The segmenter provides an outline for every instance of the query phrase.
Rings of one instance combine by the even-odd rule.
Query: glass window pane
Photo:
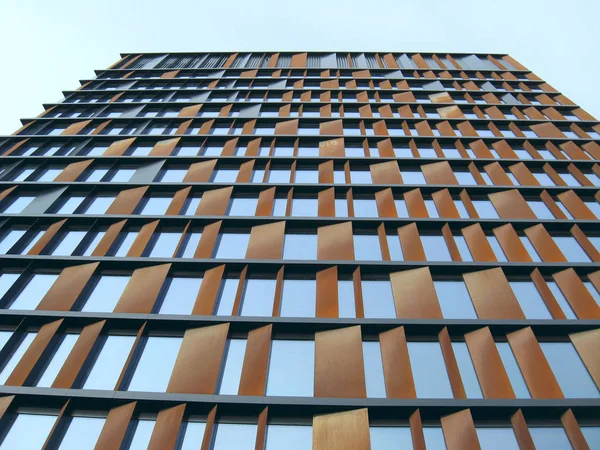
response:
[[[280,317],[315,317],[316,313],[316,280],[304,280],[286,279],[283,284]]]
[[[538,254],[530,240],[525,236],[520,236],[520,239],[522,243],[531,257],[534,262],[541,262],[541,259]]]
[[[360,260],[381,261],[382,259],[381,251],[379,241],[379,237],[376,235],[353,235],[355,259]]]
[[[244,259],[250,236],[249,234],[235,233],[223,233],[220,238],[216,255],[216,258],[237,259]]]
[[[312,426],[284,425],[268,425],[267,429],[266,444],[265,450],[279,450],[283,449],[288,450],[312,450]]]
[[[35,200],[35,197],[17,197],[4,211],[5,214],[16,214],[20,213]]]
[[[137,232],[126,232],[124,238],[120,244],[117,250],[114,255],[116,257],[125,257],[133,244],[139,233]]]
[[[257,429],[257,425],[253,424],[237,424],[219,423],[216,428],[216,434],[214,438],[214,444],[211,450],[254,450],[255,446]]]
[[[379,217],[377,206],[375,199],[354,199],[354,217]]]
[[[314,365],[315,345],[314,341],[284,340],[273,340],[272,342],[267,383],[266,395],[271,396],[297,396],[312,397],[314,384]]]
[[[87,208],[85,212],[87,214],[94,214],[99,215],[104,214],[113,202],[115,197],[98,197],[93,199]]]
[[[167,258],[172,258],[174,254],[178,244],[181,238],[181,233],[175,232],[160,232],[149,255],[150,257]]]
[[[317,254],[317,234],[285,234],[283,257],[285,259],[308,260],[316,260]]]
[[[498,350],[505,369],[507,373],[513,389],[517,398],[531,398],[526,384],[517,362],[515,358],[509,343],[505,342],[497,342],[496,346]]]
[[[222,282],[221,286],[220,297],[218,302],[218,306],[217,310],[216,315],[220,315],[231,316],[235,300],[235,296],[238,288],[239,280],[238,278],[227,278]]]
[[[14,245],[26,232],[28,230],[10,230],[5,236],[0,243],[0,254],[6,254]]]
[[[405,218],[409,217],[408,211],[405,200],[394,200],[397,212],[399,218]]]
[[[58,277],[58,275],[48,274],[34,274],[25,287],[11,304],[9,309],[22,310],[34,310],[38,306],[42,299],[54,283]]]
[[[91,292],[81,310],[85,312],[112,312],[130,279],[130,276],[101,276],[96,285]]]
[[[591,282],[584,282],[584,284],[587,289],[590,293],[598,305],[600,306],[600,293]],[[0,287],[0,298],[2,289]],[[1,282],[2,281],[0,277],[0,284]]]
[[[347,199],[335,199],[335,213],[336,217],[348,217],[348,204]]]
[[[472,202],[474,207],[480,218],[486,219],[489,218],[499,218],[498,214],[490,201],[484,200],[473,200]]]
[[[404,259],[399,237],[396,233],[393,235],[386,235],[388,247],[390,253],[390,257],[392,261],[403,261]]]
[[[22,274],[5,273],[0,276],[0,298],[2,298],[20,276]]]
[[[555,236],[553,239],[563,254],[569,262],[591,262],[590,258],[579,244],[574,237],[559,237]]]
[[[464,281],[434,281],[434,285],[443,315],[444,319],[477,319],[477,315],[472,302],[467,288]]]
[[[130,444],[127,450],[147,450],[151,437],[155,424],[155,420],[139,420],[136,426],[135,431]]]
[[[427,450],[446,450],[446,447],[442,427],[423,427],[424,438]]]
[[[135,336],[116,336],[112,335],[107,338],[83,386],[83,389],[97,389],[114,390],[118,379],[135,340]]]
[[[172,198],[168,197],[152,197],[148,198],[145,204],[140,212],[140,215],[164,215],[172,201]]]
[[[339,318],[355,318],[356,316],[355,300],[354,295],[354,285],[353,281],[349,280],[338,280],[338,314]]]
[[[250,316],[271,317],[273,314],[273,307],[276,284],[276,280],[272,279],[255,279],[251,278],[246,281],[243,297],[240,316]]]
[[[38,333],[26,333],[24,337],[20,343],[19,343],[17,348],[10,357],[10,358],[6,363],[4,367],[0,373],[0,384],[4,384],[16,366],[35,338]]]
[[[502,248],[499,243],[499,242],[495,236],[486,236],[487,239],[495,255],[497,260],[500,262],[507,262],[507,259]]]
[[[258,201],[258,198],[236,198],[232,200],[230,208],[228,214],[230,216],[254,216],[255,214]]]
[[[578,319],[571,307],[569,303],[558,286],[556,282],[552,281],[547,281],[548,286],[555,298],[557,302],[561,308],[567,319]]]
[[[573,449],[563,427],[536,427],[530,426],[529,431],[533,440],[536,449],[551,450],[560,450]]]
[[[202,443],[205,430],[207,424],[203,422],[192,422],[190,421],[186,423],[185,432],[182,444],[180,450],[197,450],[201,448]]]
[[[220,383],[219,394],[226,395],[237,395],[241,376],[243,363],[247,341],[246,339],[231,339],[229,341],[223,370]]]
[[[130,391],[165,392],[169,380],[182,342],[182,338],[149,336],[148,337],[141,356],[137,364],[128,389]]]
[[[56,416],[51,415],[31,414],[18,414],[6,436],[0,446],[0,450],[13,450],[17,449],[40,450],[43,446],[56,420]]]
[[[552,213],[548,208],[543,201],[534,201],[528,200],[529,205],[534,212],[537,218],[542,219],[554,219],[554,215]]]
[[[461,378],[468,398],[483,398],[483,396],[471,357],[466,343],[462,342],[452,342],[452,346],[458,366]]]
[[[421,240],[425,253],[426,257],[428,261],[452,261],[450,254],[443,236],[421,236]]]
[[[77,197],[72,197],[67,199],[57,211],[58,214],[73,214],[75,210],[79,207],[85,198],[85,197],[75,196]]]
[[[394,427],[383,426],[379,427],[370,427],[371,450],[411,449],[413,449],[411,431],[409,427]]]
[[[600,393],[573,345],[567,342],[543,342],[539,344],[566,398],[600,398]]]
[[[520,447],[513,429],[509,427],[476,427],[477,436],[482,450],[520,450]]]
[[[104,236],[106,232],[102,231],[95,233],[94,236],[83,253],[83,256],[91,256],[91,255],[96,248],[97,246]]]
[[[438,342],[408,342],[408,349],[417,396],[419,398],[453,398],[452,392],[440,345]]]
[[[191,314],[192,310],[197,298],[200,287],[202,282],[202,278],[194,277],[173,277],[170,282],[159,311],[160,314]]]
[[[510,281],[510,285],[527,319],[553,319],[542,297],[533,282],[518,282]]]
[[[50,387],[76,342],[79,337],[79,334],[67,334],[65,336],[45,369],[36,386],[41,387]]]
[[[391,283],[389,280],[363,280],[361,283],[362,287],[364,310],[364,314],[365,318],[396,318],[396,312],[393,297]]]
[[[318,217],[318,199],[306,199],[294,198],[292,202],[291,216],[312,217]]]
[[[68,428],[59,445],[59,450],[94,450],[97,441],[99,437],[105,422],[105,418],[81,417],[73,417],[70,422]]]
[[[600,427],[596,426],[579,426],[586,440],[590,450],[600,450]]]
[[[68,231],[65,235],[59,244],[52,250],[51,254],[59,256],[68,256],[72,255],[75,249],[81,242],[88,232],[86,231]]]
[[[40,230],[32,237],[31,237],[29,241],[25,247],[20,253],[20,254],[25,255],[29,253],[29,252],[33,247],[45,233],[46,230]]]
[[[363,342],[363,353],[365,374],[367,397],[382,398],[386,398],[386,392],[384,376],[380,342]]]
[[[201,238],[202,234],[201,232],[193,232],[188,234],[184,243],[184,248],[180,255],[181,258],[193,258],[196,251]]]

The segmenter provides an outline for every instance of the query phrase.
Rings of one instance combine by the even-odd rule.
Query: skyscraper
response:
[[[321,450],[531,450],[600,448],[600,164],[600,124],[587,113],[508,55],[372,53],[258,53],[125,54],[118,62],[31,119],[13,135],[0,137],[0,262],[0,449]]]

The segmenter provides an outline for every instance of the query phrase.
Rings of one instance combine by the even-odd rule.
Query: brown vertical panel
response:
[[[254,166],[254,160],[250,160],[241,164],[238,174],[236,178],[236,183],[250,183],[252,177]]]
[[[442,218],[454,218],[459,219],[460,215],[452,198],[447,188],[439,191],[432,193],[432,198],[434,202],[439,215]]]
[[[411,56],[411,57],[414,62],[419,69],[430,69],[430,68],[427,63],[424,59],[420,54],[415,54]]]
[[[379,106],[378,110],[380,117],[387,117],[391,118],[394,117],[393,112],[390,106],[391,105],[384,105],[380,107]]]
[[[356,94],[356,96],[357,102],[362,103],[368,103],[370,99],[369,98],[368,93],[365,91],[364,91]]]
[[[61,228],[68,219],[64,219],[51,225],[47,229],[41,237],[32,247],[27,254],[30,255],[39,255],[40,253]]]
[[[526,319],[513,292],[501,268],[490,269],[462,274],[479,319]]]
[[[300,54],[296,54],[292,55],[291,60],[290,67],[294,68],[295,67],[303,68],[307,67],[307,53],[298,53]]]
[[[326,104],[328,105],[321,106],[319,110],[320,114],[320,117],[325,117],[329,118],[332,117],[332,109],[331,104]],[[283,115],[280,109],[280,116]],[[288,114],[284,114],[289,117],[289,112],[288,110]],[[290,108],[291,110],[291,105],[288,105]]]
[[[428,96],[431,102],[436,103],[454,103],[454,102],[451,96],[446,92],[441,93],[431,94]],[[401,100],[396,100],[393,95],[394,100],[397,101],[403,101]],[[416,102],[416,99],[411,101]],[[400,94],[395,94],[398,95],[402,95]],[[411,95],[412,97],[412,92]]]
[[[469,214],[470,218],[479,218],[478,214],[472,203],[470,198],[467,192],[464,189],[460,192],[459,196]]]
[[[187,106],[183,108],[182,108],[178,115],[178,117],[196,117],[198,114],[203,105],[202,104],[199,104],[195,105]]]
[[[175,139],[170,139],[162,141],[157,142],[154,146],[148,156],[170,156],[173,151],[179,142],[180,138],[173,138]]]
[[[434,136],[433,132],[427,121],[421,121],[414,124],[416,130],[418,135],[423,136]]]
[[[513,190],[515,189],[489,194],[488,197],[501,218],[506,219],[521,218],[525,218],[537,220],[537,218],[527,203],[518,190]]]
[[[579,277],[573,268],[570,268],[551,275],[579,319],[600,319],[600,308]]]
[[[413,118],[413,113],[410,106],[409,105],[405,105],[400,107],[399,106],[398,110],[400,117],[405,118]]]
[[[416,409],[415,412],[410,415],[409,420],[412,441],[413,443],[413,450],[427,450],[426,448],[423,430],[419,409]]]
[[[519,446],[521,450],[537,450],[530,435],[529,430],[521,409],[518,409],[516,413],[512,415],[511,419],[511,423],[516,436],[517,441]]]
[[[345,156],[344,138],[337,138],[333,139],[319,142],[319,156],[324,157],[341,157]]]
[[[483,100],[484,100],[489,104],[500,104],[502,103],[495,95],[491,93],[487,93],[487,94],[482,95]],[[468,94],[465,94],[465,98],[467,98]],[[469,101],[473,103],[475,102],[473,101]]]
[[[469,408],[443,417],[442,416],[441,423],[447,450],[481,450],[472,416]]]
[[[44,351],[64,320],[62,319],[43,325],[37,333],[35,337],[16,365],[4,384],[7,386],[22,386],[34,367],[40,359]],[[362,356],[362,347],[361,349],[361,358]]]
[[[424,176],[428,184],[442,184],[457,185],[459,184],[452,169],[447,161],[443,161],[441,162],[428,164],[420,166]]]
[[[293,120],[283,121],[279,122],[275,125],[275,129],[274,134],[277,135],[298,135],[298,128],[299,122],[297,118]]]
[[[84,327],[81,332],[76,342],[62,366],[51,386],[53,388],[70,389],[75,381],[83,365],[106,322],[107,321],[103,320]]]
[[[395,156],[394,149],[392,144],[391,139],[388,138],[377,142],[377,147],[379,151],[380,156],[383,157],[388,157],[395,158]]]
[[[158,413],[148,446],[148,450],[173,450],[177,442],[179,431],[185,410],[186,404],[182,404],[166,409],[162,410]]]
[[[544,138],[568,138],[565,134],[552,123],[548,122],[549,123],[536,124],[530,126],[531,130],[539,137]]]
[[[552,213],[557,219],[565,220],[568,218],[562,211],[554,200],[548,193],[546,190],[543,190],[540,197],[544,203]]]
[[[389,248],[386,235],[385,226],[382,222],[377,228],[377,233],[383,262],[384,261],[390,261],[391,259]]]
[[[387,398],[416,398],[416,394],[408,350],[404,327],[399,327],[380,333],[379,337],[384,374],[386,391]]]
[[[214,394],[219,376],[229,328],[229,323],[222,324],[186,330],[168,385],[166,392],[173,393],[200,394]]]
[[[450,228],[447,223],[442,226],[441,231],[452,260],[458,262],[462,261],[459,251],[453,236]]]
[[[518,159],[517,155],[507,142],[504,140],[503,140],[492,143],[492,147],[494,148],[501,158],[506,159]]]
[[[192,119],[190,119],[181,123],[180,123],[176,131],[175,132],[176,135],[181,135],[185,134],[187,130],[192,123]]]
[[[115,313],[138,313],[147,314],[151,313],[155,302],[159,294],[165,279],[170,269],[171,264],[164,264],[160,265],[136,269],[133,273],[114,310]]]
[[[466,121],[457,124],[457,127],[463,136],[472,136],[474,137],[479,136],[478,134],[470,122]]]
[[[426,261],[426,257],[422,245],[417,227],[415,223],[412,223],[398,228],[398,233],[405,261]]]
[[[598,220],[595,216],[591,211],[579,197],[574,191],[570,190],[557,195],[558,199],[562,202],[567,209],[573,216],[575,219],[588,220]]]
[[[25,139],[20,141],[14,145],[2,155],[4,156],[8,156],[10,155],[18,149],[24,144],[29,141],[29,139]]]
[[[10,396],[4,396],[0,398],[0,419],[2,418],[10,406],[11,402],[12,402],[16,396],[12,395]]]
[[[213,435],[215,434],[214,427],[215,418],[217,410],[217,406],[214,406],[209,413],[207,417],[206,426],[204,432],[202,443],[200,450],[210,450],[211,442]]]
[[[461,229],[461,232],[464,237],[474,261],[479,262],[497,262],[496,257],[479,223],[477,223]]]
[[[318,193],[318,217],[335,217],[335,190],[333,187],[328,189],[323,190]]]
[[[320,122],[320,135],[344,135],[343,128],[343,120],[332,120],[334,121]]]
[[[476,181],[477,185],[486,185],[486,183],[476,166],[474,162],[471,162],[468,166],[469,171],[472,175]]]
[[[485,109],[486,114],[489,115],[490,118],[494,119],[505,120],[506,118],[504,114],[495,106],[493,106]]]
[[[209,182],[216,165],[217,160],[209,160],[191,164],[182,182],[200,182],[204,183]]]
[[[334,161],[330,160],[323,163],[319,164],[318,169],[318,182],[321,184],[334,184],[334,167],[333,162]]]
[[[594,186],[592,182],[573,164],[571,164],[573,163],[569,164],[567,168],[568,170],[579,183],[583,186],[587,186],[589,187]]]
[[[101,131],[110,124],[111,120],[109,120],[104,122],[103,122],[96,127],[91,133],[88,134],[92,135],[96,135],[100,134]]]
[[[90,256],[105,256],[108,251],[126,223],[126,219],[122,221],[118,222],[111,225]]]
[[[158,220],[145,224],[140,230],[126,256],[129,257],[141,257],[145,249],[159,224],[159,220]]]
[[[372,127],[375,135],[378,136],[388,136],[389,134],[387,126],[385,120],[381,120],[372,123]]]
[[[491,179],[494,185],[506,185],[510,186],[514,185],[502,167],[498,162],[495,162],[484,166],[484,169],[488,175]]]
[[[539,270],[537,268],[532,271],[530,275],[533,282],[535,286],[551,314],[554,319],[561,320],[566,320],[566,317],[564,313],[555,298],[552,292],[546,283],[544,279]]]
[[[408,213],[411,218],[428,218],[429,216],[421,192],[419,188],[408,191],[403,194],[406,205]]]
[[[375,192],[375,198],[379,217],[383,217],[396,218],[398,217],[391,188],[388,188],[381,191]]]
[[[442,119],[455,119],[460,118],[464,119],[465,117],[462,112],[460,108],[457,106],[450,106],[446,107],[438,108],[437,111]],[[449,122],[444,122],[447,123]]]
[[[391,273],[390,277],[396,312],[398,318],[431,319],[442,319],[443,317],[434,286],[430,271],[428,267],[421,268]]]
[[[271,346],[272,325],[270,324],[253,330],[248,333],[248,337],[239,386],[238,395],[264,396],[265,392],[268,364]]]
[[[234,53],[230,55],[226,61],[223,66],[223,68],[229,68],[233,63],[237,57],[238,55],[238,53]]]
[[[218,295],[220,291],[221,283],[225,267],[225,265],[220,265],[204,272],[202,282],[191,313],[193,315],[212,315],[215,308]]]
[[[246,259],[281,259],[282,257],[286,221],[276,222],[252,227],[251,230],[248,246],[246,253]]]
[[[92,122],[92,120],[86,120],[84,121],[76,122],[68,126],[61,134],[62,135],[75,135],[77,134]]]
[[[271,216],[273,208],[274,199],[276,191],[276,187],[274,187],[261,191],[259,194],[256,212],[255,215],[258,216]]]
[[[312,450],[370,450],[370,440],[368,410],[364,408],[357,410],[353,410],[330,414],[316,415],[313,419],[313,435]]]
[[[456,136],[456,134],[453,129],[449,122],[445,121],[436,124],[436,127],[442,136]]]
[[[345,222],[337,224],[317,228],[317,234],[317,260],[355,260],[353,241],[352,222]]]
[[[132,214],[135,209],[143,197],[149,186],[141,186],[143,187],[134,188],[121,191],[107,210],[105,214],[114,214],[127,215]]]
[[[447,327],[445,327],[439,332],[438,337],[443,357],[448,375],[454,398],[457,399],[465,399],[467,398],[462,381],[450,338],[448,332]]]
[[[585,151],[591,155],[593,159],[598,160],[600,159],[600,145],[599,145],[595,142],[589,142],[581,146],[585,149]]]
[[[403,183],[400,171],[398,165],[396,161],[389,161],[387,162],[379,163],[370,165],[370,170],[373,181],[373,184],[401,184]]]
[[[331,318],[338,318],[338,274],[337,265],[329,268],[316,272],[316,284],[317,288],[316,295],[316,317]]]
[[[204,228],[197,248],[194,254],[194,258],[210,258],[212,255],[215,248],[216,242],[218,238],[222,221],[217,221],[217,222],[207,225]]]
[[[507,338],[527,385],[533,399],[565,398],[544,355],[534,334],[530,326],[508,334]]]
[[[596,249],[592,243],[588,238],[578,226],[579,225],[574,225],[570,230],[571,233],[576,240],[593,262],[600,262],[600,252]]]
[[[53,181],[58,182],[69,182],[76,181],[79,176],[87,169],[94,160],[86,160],[78,162],[69,164]]]
[[[134,138],[130,138],[113,142],[103,154],[103,156],[122,156],[136,139],[135,136]]]
[[[165,213],[165,215],[179,215],[188,196],[191,190],[191,187],[187,187],[176,192],[170,204]]]
[[[508,376],[503,364],[491,333],[488,326],[466,334],[465,339],[477,376],[484,398],[489,399],[514,399],[515,395]]]
[[[257,431],[254,450],[264,450],[267,432],[268,410],[268,406],[261,411],[258,417]]]
[[[568,262],[552,238],[541,223],[532,227],[530,227],[524,230],[526,235],[529,239],[542,260],[544,262]]]
[[[492,230],[509,262],[534,262],[524,246],[512,225],[513,224],[505,224]]]
[[[365,104],[367,105],[360,106],[359,109],[359,113],[360,117],[364,117],[371,118],[373,117],[373,114],[371,108],[369,104]],[[323,134],[328,134],[328,133],[322,132],[320,133]],[[339,134],[337,133],[329,133],[330,134]],[[344,133],[339,133],[341,134],[343,134]]]
[[[591,450],[583,434],[571,409],[568,409],[561,417],[561,421],[564,427],[566,433],[573,449],[576,450]]]
[[[590,375],[593,379],[598,387],[600,387],[600,329],[596,329],[587,331],[570,334],[569,336],[578,353],[587,369]]]
[[[205,191],[202,196],[201,200],[195,213],[195,215],[225,215],[227,211],[233,187],[229,186],[224,188]]]
[[[509,166],[509,169],[521,185],[530,186],[540,186],[539,182],[533,175],[524,163],[521,162],[513,165]]]
[[[281,266],[277,273],[275,291],[273,307],[272,316],[275,317],[280,317],[281,302],[281,298],[283,289],[283,281],[285,266]]]
[[[315,333],[315,374],[314,397],[343,398],[366,398],[366,390],[361,331],[360,326],[350,327]]]
[[[574,142],[570,141],[559,145],[564,152],[568,154],[571,159],[580,160],[578,159],[585,160],[590,160],[589,156],[577,145]],[[562,119],[565,120],[567,119]]]
[[[92,263],[68,267],[62,270],[61,274],[46,293],[35,310],[69,311],[81,293],[100,263]]]
[[[256,119],[252,120],[250,120],[244,123],[242,130],[242,135],[248,135],[253,134],[255,125],[256,123]],[[250,143],[256,141],[260,142],[261,138],[257,138],[249,143],[246,154],[248,156],[250,156],[249,149],[250,151]]]
[[[480,139],[473,142],[469,143],[469,147],[473,150],[474,153],[477,158],[492,158],[494,157],[487,146],[482,139]]]

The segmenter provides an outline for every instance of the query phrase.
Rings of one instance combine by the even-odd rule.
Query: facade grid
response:
[[[130,53],[51,105],[12,135],[0,139],[0,449],[323,450],[579,450],[600,448],[600,122],[508,55],[329,52],[253,52],[249,53]]]

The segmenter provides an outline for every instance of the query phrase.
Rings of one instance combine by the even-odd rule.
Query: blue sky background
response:
[[[37,116],[42,110],[42,103],[58,102],[62,97],[62,91],[79,87],[79,79],[94,77],[94,70],[107,67],[117,60],[120,52],[167,51],[291,50],[315,50],[457,52],[507,52],[596,117],[600,117],[600,90],[598,86],[600,29],[600,1],[596,0],[328,0],[243,0],[181,0],[168,2],[152,0],[105,0],[99,1],[49,0],[1,0],[0,5],[0,38],[2,53],[0,68],[0,134],[10,134],[20,127],[20,118]]]

